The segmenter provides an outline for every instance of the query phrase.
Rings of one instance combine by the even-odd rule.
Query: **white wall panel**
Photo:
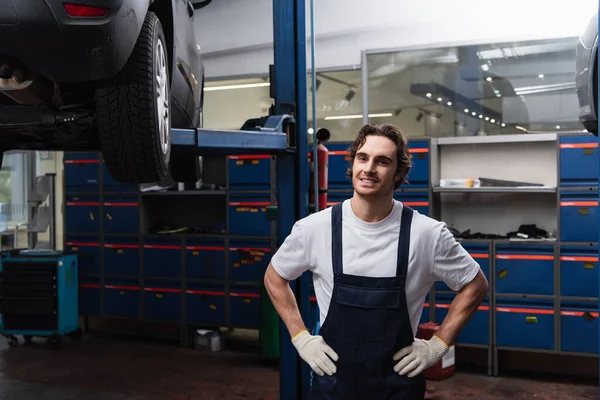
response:
[[[336,68],[359,65],[362,50],[413,46],[418,47],[473,42],[538,39],[579,35],[597,7],[597,2],[592,0],[578,0],[574,2],[558,2],[549,7],[545,0],[507,0],[502,3],[472,0],[422,0],[418,2],[391,0],[315,0],[316,38],[316,68]],[[211,78],[266,73],[272,60],[273,27],[272,20],[272,0],[219,0],[197,12],[197,34],[205,57],[207,77]],[[307,0],[307,37],[310,32],[310,24]]]

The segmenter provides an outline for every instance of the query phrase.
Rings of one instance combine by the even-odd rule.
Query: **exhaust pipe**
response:
[[[19,104],[33,105],[34,104],[43,104],[51,101],[54,93],[54,86],[52,82],[42,77],[35,75],[32,71],[28,70],[20,65],[4,61],[0,66],[0,92],[14,101]]]

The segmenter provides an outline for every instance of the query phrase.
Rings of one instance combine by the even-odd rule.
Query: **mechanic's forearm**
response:
[[[264,280],[266,290],[270,297],[275,309],[283,321],[292,337],[301,331],[307,329],[302,319],[294,294],[289,285],[288,281],[280,277],[269,263]]]
[[[487,282],[481,271],[480,273],[482,276],[475,279],[472,283],[468,285],[456,295],[450,307],[447,315],[436,334],[440,338],[449,346],[455,343],[457,337],[474,315],[487,293],[488,287]]]

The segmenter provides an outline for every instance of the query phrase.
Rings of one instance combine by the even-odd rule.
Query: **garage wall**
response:
[[[63,211],[62,213],[64,196],[63,183],[64,174],[63,161],[64,152],[49,152],[51,158],[47,159],[40,159],[38,152],[32,152],[32,156],[36,158],[36,175],[39,176],[49,173],[56,173],[56,194],[56,210],[55,214],[56,224],[56,249],[63,249],[64,244],[63,242],[64,220]],[[46,233],[38,235],[39,241],[44,241],[49,240],[49,229]]]
[[[337,68],[361,65],[361,50],[403,47],[438,46],[453,43],[538,39],[579,35],[589,19],[597,9],[597,0],[578,0],[574,2],[555,2],[550,8],[545,0],[507,0],[502,3],[471,0],[423,0],[419,2],[406,2],[394,0],[315,0],[316,38],[316,64],[319,69]],[[265,73],[273,59],[272,50],[273,27],[272,20],[272,0],[220,0],[197,12],[197,35],[205,58],[207,78],[215,78]],[[310,33],[310,19],[307,23],[307,33]],[[310,4],[307,0],[307,16]],[[306,53],[310,57],[310,45]]]

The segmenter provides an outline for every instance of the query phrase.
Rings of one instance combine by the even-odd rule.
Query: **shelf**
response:
[[[174,190],[167,190],[165,191],[153,191],[141,192],[141,196],[201,196],[222,195],[226,195],[226,190],[186,190],[182,191]]]
[[[556,187],[544,186],[531,186],[509,187],[489,187],[467,188],[463,188],[459,187],[455,188],[448,188],[436,186],[437,187],[433,187],[433,191],[439,193],[556,193],[557,190]]]
[[[525,134],[503,135],[481,136],[450,137],[437,138],[437,145],[452,145],[475,144],[513,143],[538,142],[557,142],[558,133],[546,133],[544,134]]]

